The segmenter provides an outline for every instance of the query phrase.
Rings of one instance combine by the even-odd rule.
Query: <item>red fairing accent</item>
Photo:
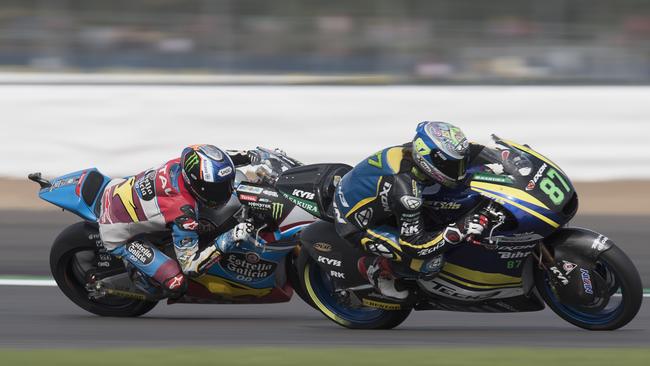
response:
[[[85,171],[84,171],[79,179],[79,180],[75,188],[75,194],[78,196],[80,196],[80,190],[87,172]]]
[[[309,224],[310,224],[314,221],[303,221],[294,223],[284,226],[283,226],[278,229],[282,232],[286,231],[295,227],[298,226]]]

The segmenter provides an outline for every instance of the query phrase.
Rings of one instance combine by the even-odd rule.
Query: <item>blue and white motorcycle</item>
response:
[[[274,189],[274,182],[282,172],[302,164],[279,151],[257,148],[264,161],[256,170],[248,173],[257,177],[254,184],[242,170],[237,173],[236,192],[227,205],[217,210],[200,209],[200,245],[208,245],[221,233],[227,231],[242,220],[253,221],[258,230],[253,240],[242,243],[226,254],[201,276],[191,279],[186,295],[167,303],[207,303],[216,304],[233,303],[240,304],[288,302],[295,290],[302,297],[294,262],[298,252],[298,233],[316,218],[298,207]],[[66,296],[81,308],[100,316],[140,316],[151,310],[161,300],[138,291],[133,285],[122,261],[106,252],[99,235],[97,222],[100,210],[102,192],[110,179],[93,168],[64,175],[49,181],[42,178],[40,173],[29,174],[29,179],[40,184],[39,197],[84,219],[64,229],[54,241],[50,254],[50,268],[57,285]],[[152,233],[146,237],[171,257],[175,257],[170,233]]]

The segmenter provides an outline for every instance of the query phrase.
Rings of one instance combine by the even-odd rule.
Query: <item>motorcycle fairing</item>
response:
[[[51,186],[43,188],[39,191],[39,197],[53,204],[78,215],[88,221],[96,222],[98,218],[101,198],[101,194],[110,180],[110,178],[102,174],[95,168],[91,168],[67,174],[56,178],[51,181]]]

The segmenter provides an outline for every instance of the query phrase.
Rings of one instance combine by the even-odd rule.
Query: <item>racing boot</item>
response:
[[[183,253],[179,256],[179,263],[181,264],[182,272],[191,277],[196,277],[202,274],[207,269],[217,262],[218,262],[221,257],[221,253],[215,245],[211,245],[199,252],[197,252],[190,256],[189,253]],[[180,259],[182,256],[184,260]]]
[[[407,298],[409,294],[409,290],[401,290],[397,288],[396,279],[390,266],[390,262],[387,258],[381,257],[361,257],[357,264],[359,272],[370,282],[375,289],[377,291],[384,296],[399,300],[403,300]]]

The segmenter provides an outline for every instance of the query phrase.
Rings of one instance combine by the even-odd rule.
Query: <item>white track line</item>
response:
[[[0,285],[13,286],[43,286],[52,287],[56,286],[56,282],[54,280],[46,279],[0,279]]]
[[[45,279],[0,279],[0,286],[4,285],[7,286],[37,286],[52,287],[57,286],[55,280]],[[643,297],[650,297],[650,293],[644,293]]]

